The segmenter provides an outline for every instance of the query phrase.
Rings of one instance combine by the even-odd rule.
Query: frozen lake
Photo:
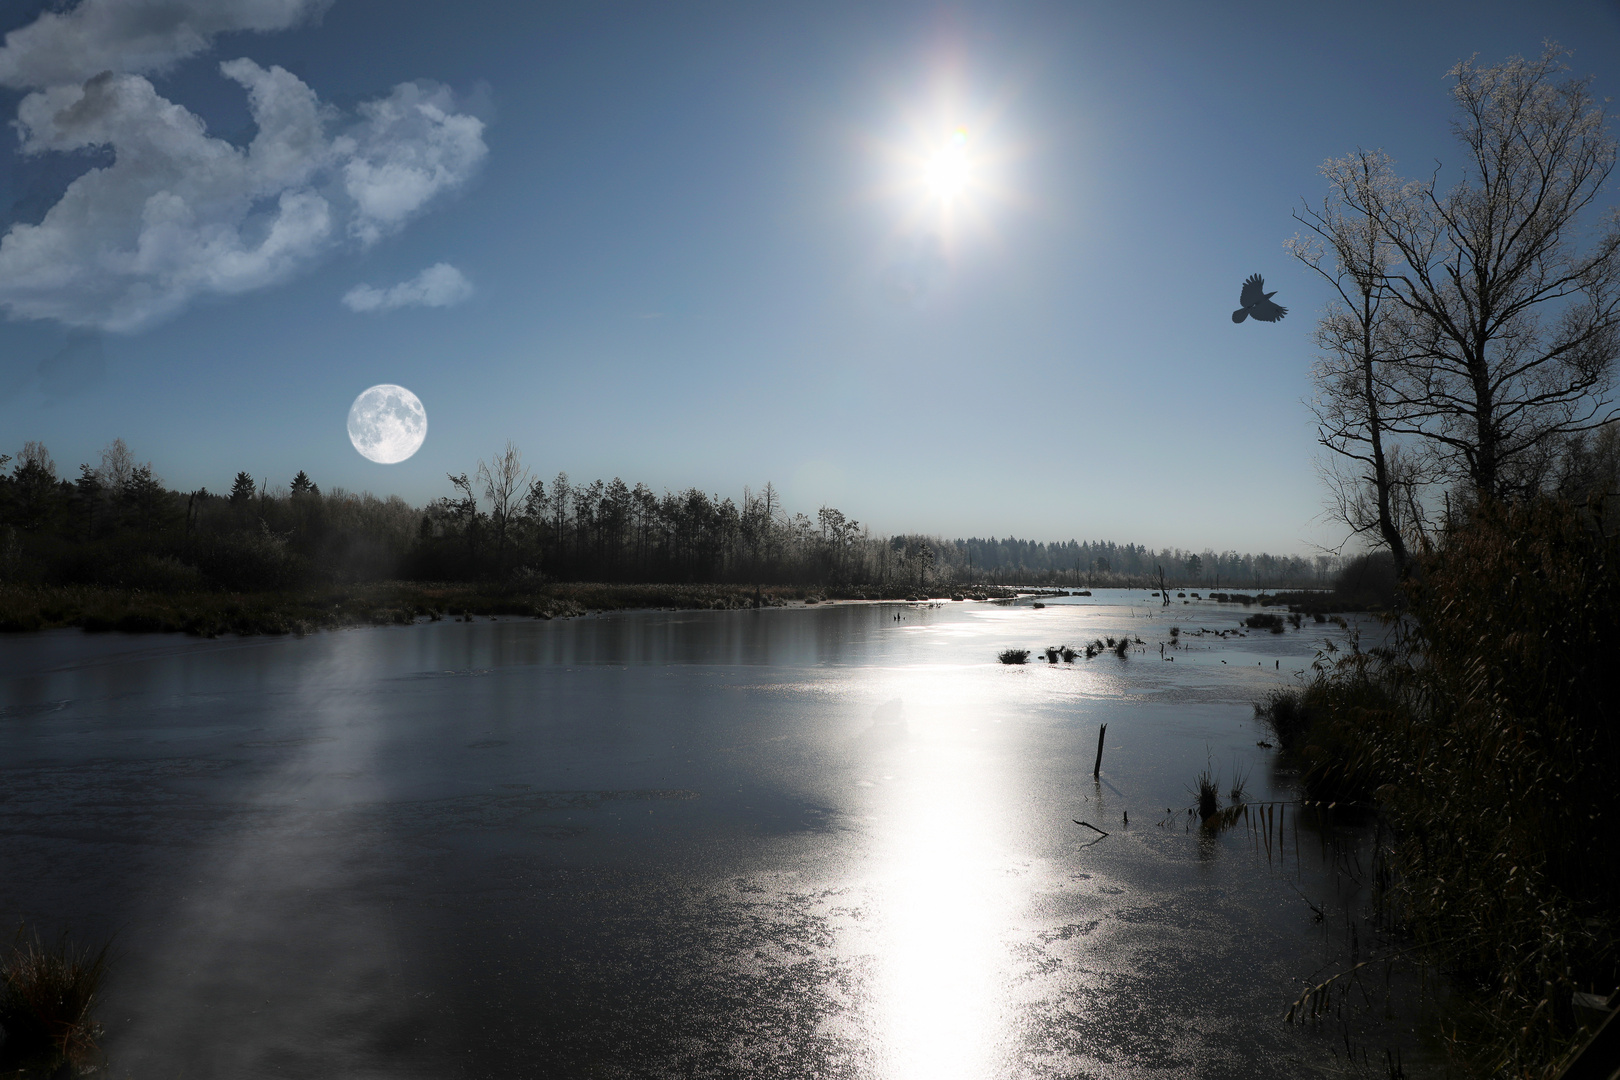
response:
[[[113,1074],[122,1077],[857,1077],[890,1080],[1009,1077],[1287,1077],[1353,1074],[1346,1047],[1384,1076],[1384,1048],[1401,1045],[1409,1075],[1419,1055],[1397,993],[1313,1026],[1286,1026],[1280,1018],[1298,992],[1372,947],[1349,880],[1330,867],[1356,859],[1356,840],[1288,815],[1270,849],[1243,825],[1213,836],[1188,823],[1189,786],[1203,767],[1246,770],[1251,800],[1288,797],[1250,703],[1306,668],[1332,625],[1217,639],[1253,609],[1197,601],[1163,608],[1143,591],[1101,591],[1046,604],[847,604],[737,612],[638,612],[550,622],[500,619],[223,641],[63,632],[0,639],[0,917],[93,938],[116,931],[120,957],[100,1012]],[[1128,656],[1008,667],[996,653],[1128,634],[1146,643]],[[1100,723],[1109,724],[1100,783],[1090,776]],[[1173,624],[1187,645],[1159,657]]]

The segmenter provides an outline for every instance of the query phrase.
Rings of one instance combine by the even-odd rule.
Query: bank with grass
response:
[[[1373,875],[1380,915],[1409,941],[1416,957],[1447,972],[1460,1004],[1444,1033],[1469,1075],[1551,1077],[1588,1035],[1575,1001],[1580,992],[1606,995],[1620,986],[1620,668],[1620,545],[1598,506],[1538,499],[1518,507],[1483,506],[1443,537],[1437,550],[1419,559],[1388,646],[1324,656],[1313,680],[1301,689],[1277,692],[1256,707],[1299,772],[1305,800],[1352,808],[1373,818],[1381,840]]]

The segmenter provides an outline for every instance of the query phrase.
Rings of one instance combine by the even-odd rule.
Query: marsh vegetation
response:
[[[1612,652],[1620,636],[1620,547],[1601,508],[1538,498],[1513,507],[1485,503],[1445,536],[1435,552],[1417,556],[1406,590],[1409,607],[1389,645],[1373,650],[1323,650],[1311,680],[1298,690],[1278,691],[1255,707],[1299,770],[1305,800],[1352,806],[1375,817],[1382,837],[1376,874],[1381,911],[1426,961],[1451,974],[1466,1003],[1446,1033],[1468,1067],[1487,1075],[1544,1076],[1580,1042],[1577,993],[1607,994],[1620,985],[1620,922],[1613,899],[1620,885],[1620,732],[1614,724],[1620,689]]]
[[[90,1063],[98,1048],[100,1029],[93,1015],[107,972],[112,943],[95,948],[74,942],[65,932],[54,941],[48,941],[37,931],[20,926],[9,949],[0,956],[0,1063],[25,1075],[74,1075],[80,1067]]]
[[[1316,325],[1315,411],[1331,515],[1375,548],[1343,568],[1337,592],[1389,611],[1392,638],[1375,649],[1323,647],[1312,680],[1256,706],[1299,771],[1306,799],[1371,814],[1381,839],[1375,878],[1382,912],[1421,958],[1448,971],[1466,1004],[1446,1030],[1464,1068],[1480,1076],[1551,1076],[1581,1039],[1576,995],[1620,987],[1620,788],[1619,667],[1612,658],[1620,639],[1620,548],[1605,500],[1620,492],[1620,429],[1612,394],[1620,337],[1620,220],[1596,215],[1606,202],[1618,148],[1591,76],[1572,76],[1556,43],[1488,67],[1467,59],[1449,71],[1462,170],[1405,181],[1385,152],[1361,150],[1323,163],[1326,198],[1295,213],[1308,232],[1289,246],[1336,294]]]

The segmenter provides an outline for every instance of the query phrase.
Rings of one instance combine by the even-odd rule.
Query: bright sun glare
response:
[[[938,90],[932,103],[919,103],[894,115],[894,126],[868,144],[881,168],[871,193],[900,214],[895,235],[956,250],[975,239],[991,237],[1005,210],[1019,203],[1011,167],[1020,150],[1013,144],[1004,111],[1007,103],[991,106],[945,88]]]
[[[963,128],[957,127],[926,161],[924,172],[927,186],[934,195],[943,200],[952,200],[963,194],[968,187],[971,177],[971,159],[969,155],[967,134]]]
[[[911,126],[910,137],[888,145],[887,152],[896,168],[890,175],[891,188],[908,219],[905,227],[935,230],[939,236],[957,236],[965,230],[977,231],[988,227],[995,208],[1005,201],[1004,148],[983,126],[937,117]]]

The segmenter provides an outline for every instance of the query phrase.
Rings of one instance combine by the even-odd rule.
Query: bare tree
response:
[[[133,476],[136,465],[133,455],[122,438],[116,439],[101,451],[101,465],[96,471],[97,477],[104,486],[115,493],[119,492],[128,486]]]
[[[1386,284],[1394,251],[1368,206],[1398,204],[1418,193],[1396,177],[1391,160],[1381,151],[1360,151],[1344,158],[1329,160],[1320,168],[1330,187],[1319,209],[1306,205],[1293,214],[1314,236],[1295,236],[1286,246],[1291,254],[1326,280],[1336,294],[1313,331],[1319,355],[1312,372],[1317,394],[1309,404],[1317,420],[1318,442],[1333,455],[1320,469],[1329,491],[1329,512],[1356,534],[1373,534],[1390,552],[1403,576],[1409,562],[1399,486],[1416,481],[1411,454],[1401,459],[1407,468],[1397,471],[1391,427],[1411,433],[1411,418],[1399,388],[1402,363],[1411,359],[1411,327]]]
[[[1620,423],[1611,423],[1591,433],[1583,433],[1573,436],[1560,455],[1556,490],[1565,497],[1573,499],[1613,499],[1620,494]]]
[[[10,478],[11,510],[14,521],[26,531],[35,531],[45,526],[53,514],[57,481],[54,462],[44,444],[36,441],[28,441],[24,445]]]
[[[490,522],[495,544],[495,563],[497,575],[504,578],[506,571],[507,552],[515,523],[522,514],[524,497],[527,493],[530,470],[522,464],[521,451],[509,440],[503,450],[489,465],[480,460],[475,476],[491,506]]]
[[[821,539],[827,553],[828,564],[833,580],[842,581],[847,579],[849,557],[856,540],[860,526],[858,522],[847,518],[841,511],[823,505],[818,512],[818,517]]]
[[[20,466],[27,466],[38,470],[41,474],[54,480],[56,469],[55,464],[44,444],[37,441],[29,441],[24,444],[20,457]]]
[[[1424,184],[1373,183],[1341,189],[1349,219],[1368,222],[1388,249],[1388,265],[1376,276],[1409,323],[1409,352],[1383,386],[1401,415],[1401,425],[1421,435],[1429,458],[1447,477],[1467,482],[1476,497],[1520,498],[1544,483],[1554,448],[1575,433],[1596,428],[1613,415],[1609,401],[1614,357],[1620,350],[1620,219],[1611,212],[1590,244],[1580,247],[1586,220],[1616,163],[1616,144],[1607,129],[1603,105],[1590,94],[1590,78],[1564,77],[1563,54],[1550,42],[1537,60],[1515,57],[1489,68],[1462,61],[1449,72],[1459,113],[1453,128],[1466,153],[1464,175],[1453,188],[1441,190],[1438,171]]]
[[[466,545],[469,562],[473,567],[477,565],[482,541],[483,523],[473,488],[474,481],[464,472],[460,474],[446,474],[449,481],[459,494],[458,498],[444,498],[437,502],[442,521],[448,522],[450,532],[462,537]]]

